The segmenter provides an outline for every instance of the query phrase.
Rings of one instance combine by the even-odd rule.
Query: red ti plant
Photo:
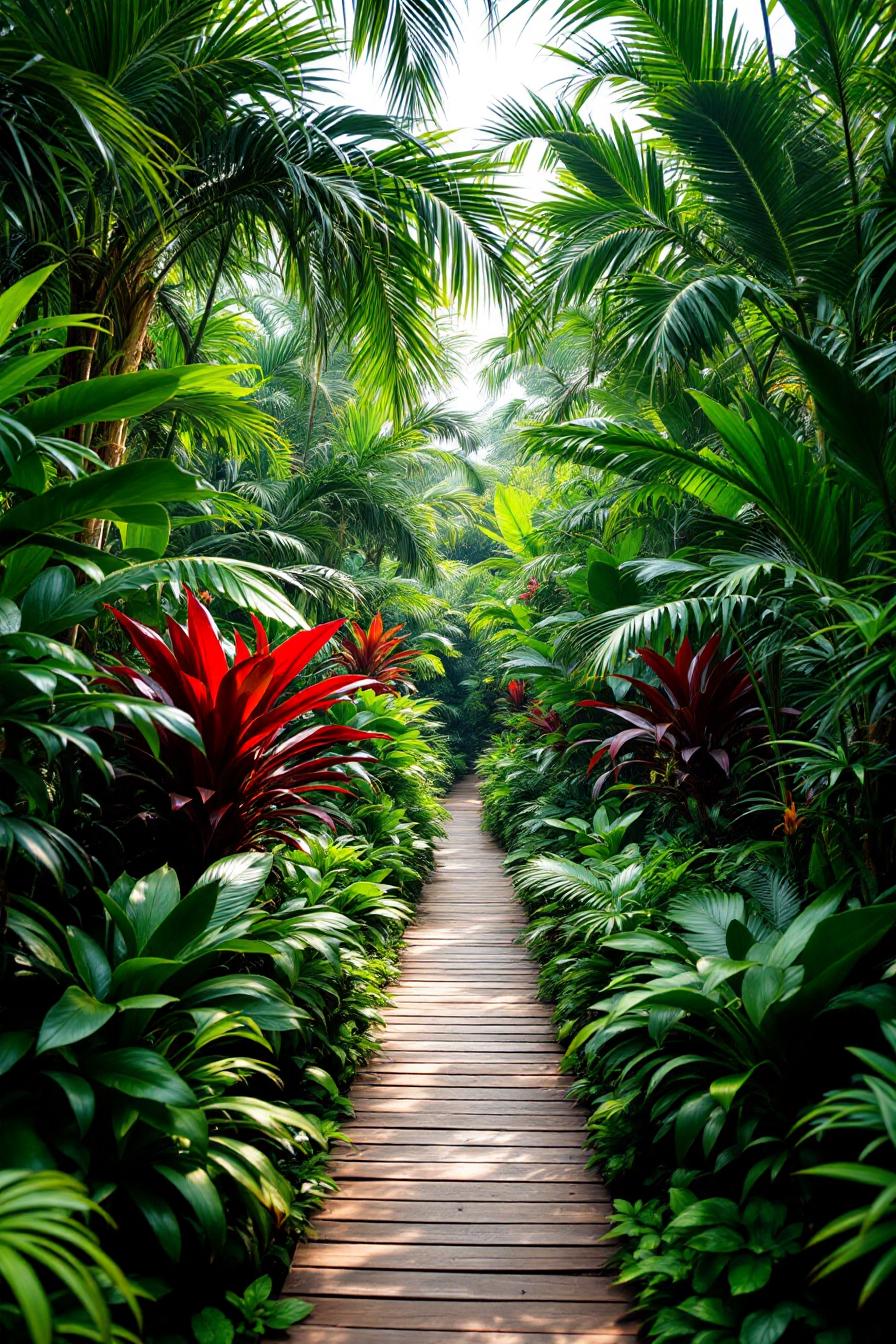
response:
[[[583,700],[581,706],[601,708],[630,726],[603,741],[590,759],[589,772],[607,756],[612,766],[596,780],[595,793],[624,766],[640,766],[649,772],[650,787],[673,788],[706,804],[730,776],[733,749],[762,727],[761,707],[739,651],[716,659],[721,637],[716,633],[695,653],[686,636],[672,661],[646,647],[635,651],[657,678],[658,686],[636,677],[622,676],[646,702]],[[635,752],[620,762],[621,754]]]
[[[541,735],[546,736],[561,732],[563,728],[563,722],[559,713],[554,709],[545,709],[539,701],[533,701],[527,715],[527,722]]]
[[[522,709],[526,703],[528,698],[529,690],[527,682],[522,679],[512,679],[507,683],[506,690],[509,700],[515,709]]]
[[[371,678],[385,687],[400,686],[412,692],[415,688],[407,674],[409,665],[419,654],[419,650],[403,648],[407,636],[401,633],[403,626],[397,625],[385,630],[382,615],[378,611],[366,629],[353,620],[349,630],[342,638],[334,660],[349,671]]]
[[[169,644],[153,629],[109,608],[149,667],[147,672],[121,663],[108,669],[109,676],[133,694],[179,708],[191,714],[202,740],[204,752],[172,734],[161,734],[160,757],[174,830],[172,862],[201,869],[216,858],[278,840],[295,846],[303,823],[311,819],[331,824],[329,812],[313,800],[317,795],[349,792],[347,775],[339,767],[358,756],[333,754],[331,748],[382,735],[310,719],[372,681],[356,674],[331,676],[298,690],[291,689],[296,677],[344,624],[340,619],[295,634],[272,650],[260,621],[251,615],[256,637],[254,654],[236,631],[234,657],[229,661],[218,627],[204,606],[188,590],[186,627],[168,617]]]

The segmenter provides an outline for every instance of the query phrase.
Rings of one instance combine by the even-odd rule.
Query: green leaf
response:
[[[60,263],[58,262],[32,272],[19,280],[0,294],[0,344],[4,343],[21,314],[38,291]]]
[[[294,1299],[282,1299],[270,1304],[267,1308],[265,1313],[267,1328],[274,1330],[284,1330],[306,1319],[313,1312],[313,1305]]]
[[[128,374],[106,375],[72,383],[31,401],[16,412],[16,418],[37,436],[56,434],[71,426],[132,418],[152,410],[171,398],[180,389],[181,381],[178,369],[158,369]]]
[[[138,881],[132,889],[125,908],[134,932],[136,953],[144,953],[152,936],[181,902],[180,886],[176,874],[167,865],[154,871]],[[165,955],[157,952],[147,952],[147,955]]]
[[[718,1224],[737,1225],[740,1220],[738,1206],[733,1200],[722,1197],[712,1197],[693,1202],[673,1219],[669,1226],[679,1229],[713,1226]]]
[[[154,931],[144,947],[145,955],[159,957],[177,957],[208,928],[216,905],[218,894],[215,886],[200,886],[181,899]]]
[[[680,1161],[684,1158],[715,1108],[715,1100],[707,1094],[690,1098],[680,1107],[676,1117],[675,1130],[676,1153]],[[681,1226],[691,1226],[704,1225],[717,1219],[706,1216],[704,1222],[705,1207],[713,1201],[702,1201],[698,1204],[692,1205],[679,1217],[689,1219]],[[678,1226],[678,1218],[673,1222]]]
[[[175,1187],[187,1203],[211,1248],[217,1248],[223,1245],[227,1228],[223,1205],[214,1184],[206,1170],[197,1167],[184,1172],[167,1166],[159,1165],[156,1170]]]
[[[530,553],[530,539],[532,534],[535,499],[525,491],[515,487],[502,484],[496,486],[493,506],[496,521],[500,531],[500,538],[511,552],[516,555],[526,555]]]
[[[734,1296],[758,1291],[768,1283],[772,1270],[772,1262],[769,1256],[744,1255],[736,1257],[728,1267],[728,1282]]]
[[[769,1311],[760,1311],[752,1313],[746,1317],[741,1327],[738,1344],[775,1344],[783,1335],[793,1318],[794,1310],[790,1304],[784,1303]]]
[[[0,636],[16,633],[21,627],[21,610],[10,598],[0,598]]]
[[[34,1039],[33,1033],[25,1030],[0,1032],[0,1076],[9,1071],[28,1051]]]
[[[641,586],[633,575],[622,571],[611,561],[593,561],[588,567],[587,576],[588,594],[593,608],[600,613],[616,610],[635,605],[641,600],[642,594]]]
[[[74,926],[69,926],[66,930],[69,949],[76,970],[91,992],[99,999],[106,999],[111,984],[112,972],[108,959],[103,950],[96,941],[82,930]]]
[[[27,1261],[12,1248],[0,1244],[0,1278],[5,1281],[18,1304],[33,1344],[51,1344],[53,1333],[53,1319],[50,1304],[37,1275]]]
[[[203,874],[192,890],[214,886],[216,893],[216,899],[212,916],[209,922],[209,929],[219,928],[245,912],[262,889],[270,873],[274,856],[260,852],[248,852],[227,857],[213,863]]]
[[[151,558],[163,556],[169,544],[171,528],[171,521],[167,510],[160,506],[144,506],[144,520],[130,522],[119,520],[117,526],[121,537],[122,547],[126,552],[139,554],[143,558]],[[155,522],[149,521],[154,516]]]
[[[6,511],[0,520],[0,532],[42,534],[64,525],[79,525],[89,518],[119,519],[135,506],[198,500],[214,492],[203,487],[196,476],[165,460],[144,459],[105,471],[96,471],[75,481],[57,485],[43,493]]]
[[[235,1336],[234,1326],[221,1310],[211,1307],[207,1307],[191,1317],[191,1327],[197,1344],[232,1344]]]
[[[741,990],[741,995],[744,1008],[753,1025],[759,1028],[762,1024],[768,1009],[780,999],[786,986],[786,978],[783,970],[776,966],[753,966],[745,974]]]
[[[803,1012],[822,1005],[840,988],[853,968],[862,957],[877,947],[896,924],[896,903],[890,902],[848,910],[822,920],[812,932],[802,952],[801,961],[805,972],[803,986],[789,1002]]]
[[[714,1081],[710,1086],[710,1095],[723,1107],[725,1111],[729,1111],[741,1089],[759,1067],[758,1063],[748,1070],[736,1075],[729,1075]]]
[[[77,986],[70,986],[45,1016],[39,1032],[36,1053],[40,1054],[50,1049],[60,1048],[87,1038],[97,1032],[115,1013],[115,1007],[101,1002]]]
[[[74,591],[76,586],[74,574],[68,567],[59,565],[47,568],[31,584],[21,598],[21,617],[23,626],[27,631],[51,632],[58,627],[54,623],[57,613]]]
[[[46,1076],[54,1080],[66,1094],[81,1135],[86,1134],[92,1122],[95,1111],[95,1095],[92,1087],[85,1079],[76,1074],[49,1071]]]
[[[134,1098],[156,1101],[178,1107],[191,1107],[196,1105],[196,1098],[192,1090],[162,1055],[146,1047],[132,1046],[109,1050],[91,1057],[84,1062],[84,1070],[88,1075],[104,1085]]]

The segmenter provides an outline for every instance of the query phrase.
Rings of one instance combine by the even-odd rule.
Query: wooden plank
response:
[[[533,1304],[554,1302],[571,1303],[603,1303],[623,1301],[623,1295],[609,1276],[598,1273],[561,1274],[459,1273],[434,1271],[311,1268],[290,1270],[284,1289],[286,1294],[376,1298],[425,1299],[430,1301],[519,1302]]]
[[[433,1050],[446,1049],[456,1054],[463,1045],[461,1053],[471,1055],[481,1054],[487,1056],[495,1054],[506,1055],[531,1054],[537,1056],[560,1056],[560,1052],[553,1041],[531,1041],[495,1040],[491,1041],[475,1040],[464,1041],[456,1039],[442,1039],[434,1036],[430,1039],[418,1038],[411,1040],[397,1039],[390,1036],[385,1045],[390,1053],[405,1051],[416,1053]]]
[[[465,1089],[482,1086],[494,1094],[517,1089],[543,1091],[561,1091],[565,1096],[570,1084],[569,1079],[553,1070],[546,1073],[534,1073],[528,1070],[524,1074],[514,1075],[503,1073],[495,1074],[486,1070],[473,1072],[459,1073],[446,1069],[431,1071],[413,1072],[404,1064],[384,1069],[369,1065],[358,1076],[360,1086],[386,1085],[420,1089],[432,1088],[438,1091],[455,1087]]]
[[[356,1112],[356,1121],[362,1128],[385,1127],[410,1130],[427,1129],[448,1129],[452,1128],[493,1132],[498,1128],[500,1119],[492,1113],[477,1115],[472,1109],[448,1111],[434,1103],[424,1114],[418,1111],[412,1114],[360,1106]],[[513,1131],[581,1132],[576,1114],[570,1106],[569,1114],[551,1115],[514,1115],[512,1119]]]
[[[461,1224],[472,1228],[480,1223],[490,1225],[502,1223],[532,1225],[575,1223],[586,1224],[593,1228],[601,1223],[607,1225],[611,1206],[608,1200],[594,1200],[590,1203],[540,1203],[536,1211],[528,1200],[508,1200],[484,1203],[471,1200],[447,1199],[416,1202],[391,1199],[376,1199],[365,1194],[349,1197],[335,1195],[315,1217],[315,1223],[330,1220],[381,1223],[418,1223]]]
[[[532,1246],[480,1245],[471,1239],[469,1243],[458,1245],[411,1245],[393,1242],[314,1242],[303,1249],[302,1264],[306,1269],[327,1268],[399,1269],[415,1271],[513,1273],[530,1275],[548,1272],[561,1276],[579,1272],[593,1272],[606,1264],[612,1252],[607,1246]]]
[[[620,1310],[619,1303],[587,1303],[463,1302],[441,1301],[436,1311],[431,1300],[391,1300],[388,1309],[388,1326],[397,1330],[427,1329],[437,1322],[439,1329],[478,1331],[492,1344],[495,1331],[565,1333],[580,1334],[612,1327],[621,1330],[620,1339],[627,1336],[618,1324]],[[324,1296],[302,1293],[303,1300],[315,1307],[314,1322],[317,1327],[368,1325],[374,1320],[386,1321],[384,1302],[381,1297]],[[637,1333],[633,1325],[627,1332],[629,1338]]]
[[[576,1163],[579,1170],[587,1155],[582,1147],[570,1146],[558,1147],[551,1143],[542,1148],[537,1147],[519,1148],[510,1146],[428,1145],[409,1143],[395,1145],[367,1143],[356,1145],[341,1142],[333,1150],[335,1154],[346,1160],[370,1159],[379,1161],[406,1162],[416,1161],[422,1163],[464,1161],[500,1162],[506,1164],[548,1163],[553,1164]]]
[[[508,1164],[502,1160],[479,1160],[469,1153],[466,1160],[435,1160],[431,1161],[379,1158],[368,1155],[341,1159],[332,1163],[330,1173],[338,1183],[355,1177],[370,1180],[401,1180],[411,1183],[424,1181],[479,1182],[484,1181],[521,1183],[536,1182],[586,1182],[588,1174],[583,1174],[581,1161],[562,1163],[533,1162]],[[598,1184],[596,1178],[592,1178],[592,1184]]]
[[[524,1067],[518,1064],[512,1064],[505,1060],[497,1061],[485,1058],[481,1061],[477,1060],[473,1067],[477,1076],[514,1077],[549,1077],[563,1081],[556,1064],[533,1060],[527,1061]],[[431,1055],[421,1060],[400,1059],[400,1071],[407,1074],[442,1076],[457,1076],[457,1070],[451,1062],[432,1059]],[[370,1068],[377,1074],[383,1074],[385,1062],[381,1056]]]
[[[455,1022],[459,1025],[469,1024],[472,1018],[485,1026],[490,1019],[510,1025],[517,1021],[543,1023],[550,1027],[553,1022],[553,1014],[547,1005],[525,1002],[513,1003],[478,1001],[474,1014],[462,1006],[450,1002],[424,1001],[420,1004],[403,1004],[400,994],[395,994],[393,1006],[381,1011],[385,1022],[414,1022],[423,1024],[433,1021]]]
[[[542,1100],[506,1100],[500,1097],[476,1100],[442,1098],[436,1102],[416,1097],[409,1098],[390,1096],[381,1097],[375,1088],[370,1094],[361,1098],[355,1110],[358,1116],[372,1112],[388,1112],[398,1114],[413,1115],[419,1119],[436,1110],[442,1116],[459,1115],[463,1116],[474,1110],[479,1117],[485,1115],[515,1117],[520,1116],[560,1116],[565,1117],[569,1115],[570,1103],[561,1098],[557,1100],[549,1098]]]
[[[287,1332],[287,1338],[297,1344],[484,1344],[484,1336],[480,1330],[465,1331],[445,1330],[422,1327],[418,1329],[382,1329],[378,1327],[316,1327],[313,1316],[307,1324],[296,1327]],[[633,1339],[634,1330],[623,1326],[575,1333],[525,1333],[488,1330],[487,1344],[620,1344],[620,1341]]]
[[[319,1221],[314,1228],[315,1241],[310,1245],[317,1245],[325,1242],[392,1243],[411,1245],[469,1246],[480,1249],[485,1246],[510,1247],[528,1246],[570,1248],[588,1247],[588,1254],[601,1253],[598,1247],[600,1238],[606,1236],[607,1219],[583,1222],[475,1223],[382,1222],[373,1226],[368,1222],[341,1221],[333,1219]]]
[[[348,1200],[363,1198],[373,1201],[401,1201],[411,1203],[440,1202],[455,1199],[478,1203],[506,1202],[508,1194],[506,1183],[493,1179],[463,1182],[448,1180],[418,1180],[414,1181],[349,1179],[340,1185],[340,1196]],[[532,1204],[561,1201],[574,1203],[593,1201],[598,1183],[587,1177],[583,1170],[579,1180],[566,1182],[534,1181],[527,1183],[524,1198],[530,1209],[530,1216],[536,1217],[538,1212],[531,1209]]]
[[[364,1142],[431,1145],[471,1145],[524,1147],[539,1146],[554,1147],[557,1143],[565,1145],[582,1140],[582,1128],[572,1120],[566,1130],[553,1129],[538,1131],[516,1127],[512,1129],[480,1129],[440,1127],[428,1128],[423,1127],[387,1125],[384,1117],[380,1116],[381,1125],[365,1125],[353,1123],[345,1127],[345,1131],[352,1140],[359,1143]]]
[[[385,1034],[379,1038],[386,1049],[401,1048],[420,1049],[422,1043],[433,1039],[441,1045],[455,1046],[467,1044],[478,1052],[487,1054],[490,1047],[503,1049],[507,1046],[547,1046],[554,1054],[560,1054],[557,1044],[544,1024],[522,1024],[505,1027],[502,1032],[489,1032],[488,1026],[445,1025],[431,1021],[428,1025],[420,1024],[404,1026],[394,1023],[388,1024]]]
[[[496,1101],[506,1104],[512,1102],[553,1102],[566,1105],[566,1089],[562,1086],[551,1086],[546,1079],[544,1086],[526,1088],[498,1085],[504,1080],[497,1080],[495,1086],[467,1086],[453,1087],[446,1081],[445,1085],[440,1087],[411,1086],[393,1081],[393,1075],[385,1074],[380,1082],[359,1082],[352,1087],[352,1097],[356,1099],[360,1097],[425,1101],[438,1100],[464,1102],[468,1104],[479,1101]]]

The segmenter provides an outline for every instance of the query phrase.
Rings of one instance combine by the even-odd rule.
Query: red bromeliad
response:
[[[376,682],[360,674],[335,675],[289,693],[296,677],[341,628],[341,619],[300,631],[272,649],[261,623],[252,615],[256,637],[254,654],[237,631],[234,635],[235,654],[230,662],[217,626],[204,606],[188,590],[186,627],[168,617],[169,646],[159,633],[114,608],[109,608],[148,665],[148,673],[120,663],[107,671],[131,693],[185,710],[193,718],[203,743],[204,753],[174,734],[161,734],[160,759],[166,771],[170,806],[187,848],[203,863],[277,839],[295,846],[302,820],[313,819],[331,824],[329,812],[310,801],[308,795],[349,792],[347,774],[338,767],[363,757],[330,753],[333,747],[383,735],[334,724],[309,722],[299,728],[296,721],[327,710],[338,700]]]
[[[761,709],[753,683],[737,651],[714,662],[721,638],[716,633],[696,654],[686,636],[673,662],[647,647],[635,650],[645,664],[657,675],[659,687],[633,676],[619,676],[639,692],[646,704],[633,701],[614,702],[583,700],[581,706],[600,708],[631,725],[603,741],[589,762],[589,772],[607,755],[613,767],[596,781],[595,793],[624,766],[639,765],[661,776],[659,787],[674,787],[704,802],[730,775],[732,749],[762,726]],[[620,753],[634,749],[639,753],[619,762]]]
[[[385,630],[381,613],[377,612],[366,631],[358,622],[353,621],[349,630],[343,637],[335,659],[340,665],[357,674],[369,677],[386,686],[399,685],[413,692],[414,686],[407,674],[409,665],[419,654],[419,650],[402,648],[407,636],[402,634],[403,626],[397,625]]]
[[[513,679],[508,682],[506,686],[506,692],[511,703],[515,708],[520,709],[526,704],[528,697],[528,685],[526,681],[521,679]]]

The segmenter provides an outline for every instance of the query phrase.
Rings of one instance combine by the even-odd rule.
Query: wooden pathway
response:
[[[451,819],[434,876],[426,887],[416,923],[408,932],[402,977],[387,1017],[383,1051],[358,1079],[351,1093],[356,1114],[347,1131],[353,1146],[343,1150],[331,1169],[341,1188],[314,1221],[316,1239],[299,1247],[284,1290],[316,1305],[310,1320],[290,1333],[295,1344],[632,1344],[637,1328],[624,1319],[625,1299],[605,1271],[608,1195],[585,1166],[583,1113],[566,1099],[549,1009],[536,1000],[536,967],[515,941],[524,921],[496,845],[480,831],[480,806],[473,778],[466,779],[448,797]]]

